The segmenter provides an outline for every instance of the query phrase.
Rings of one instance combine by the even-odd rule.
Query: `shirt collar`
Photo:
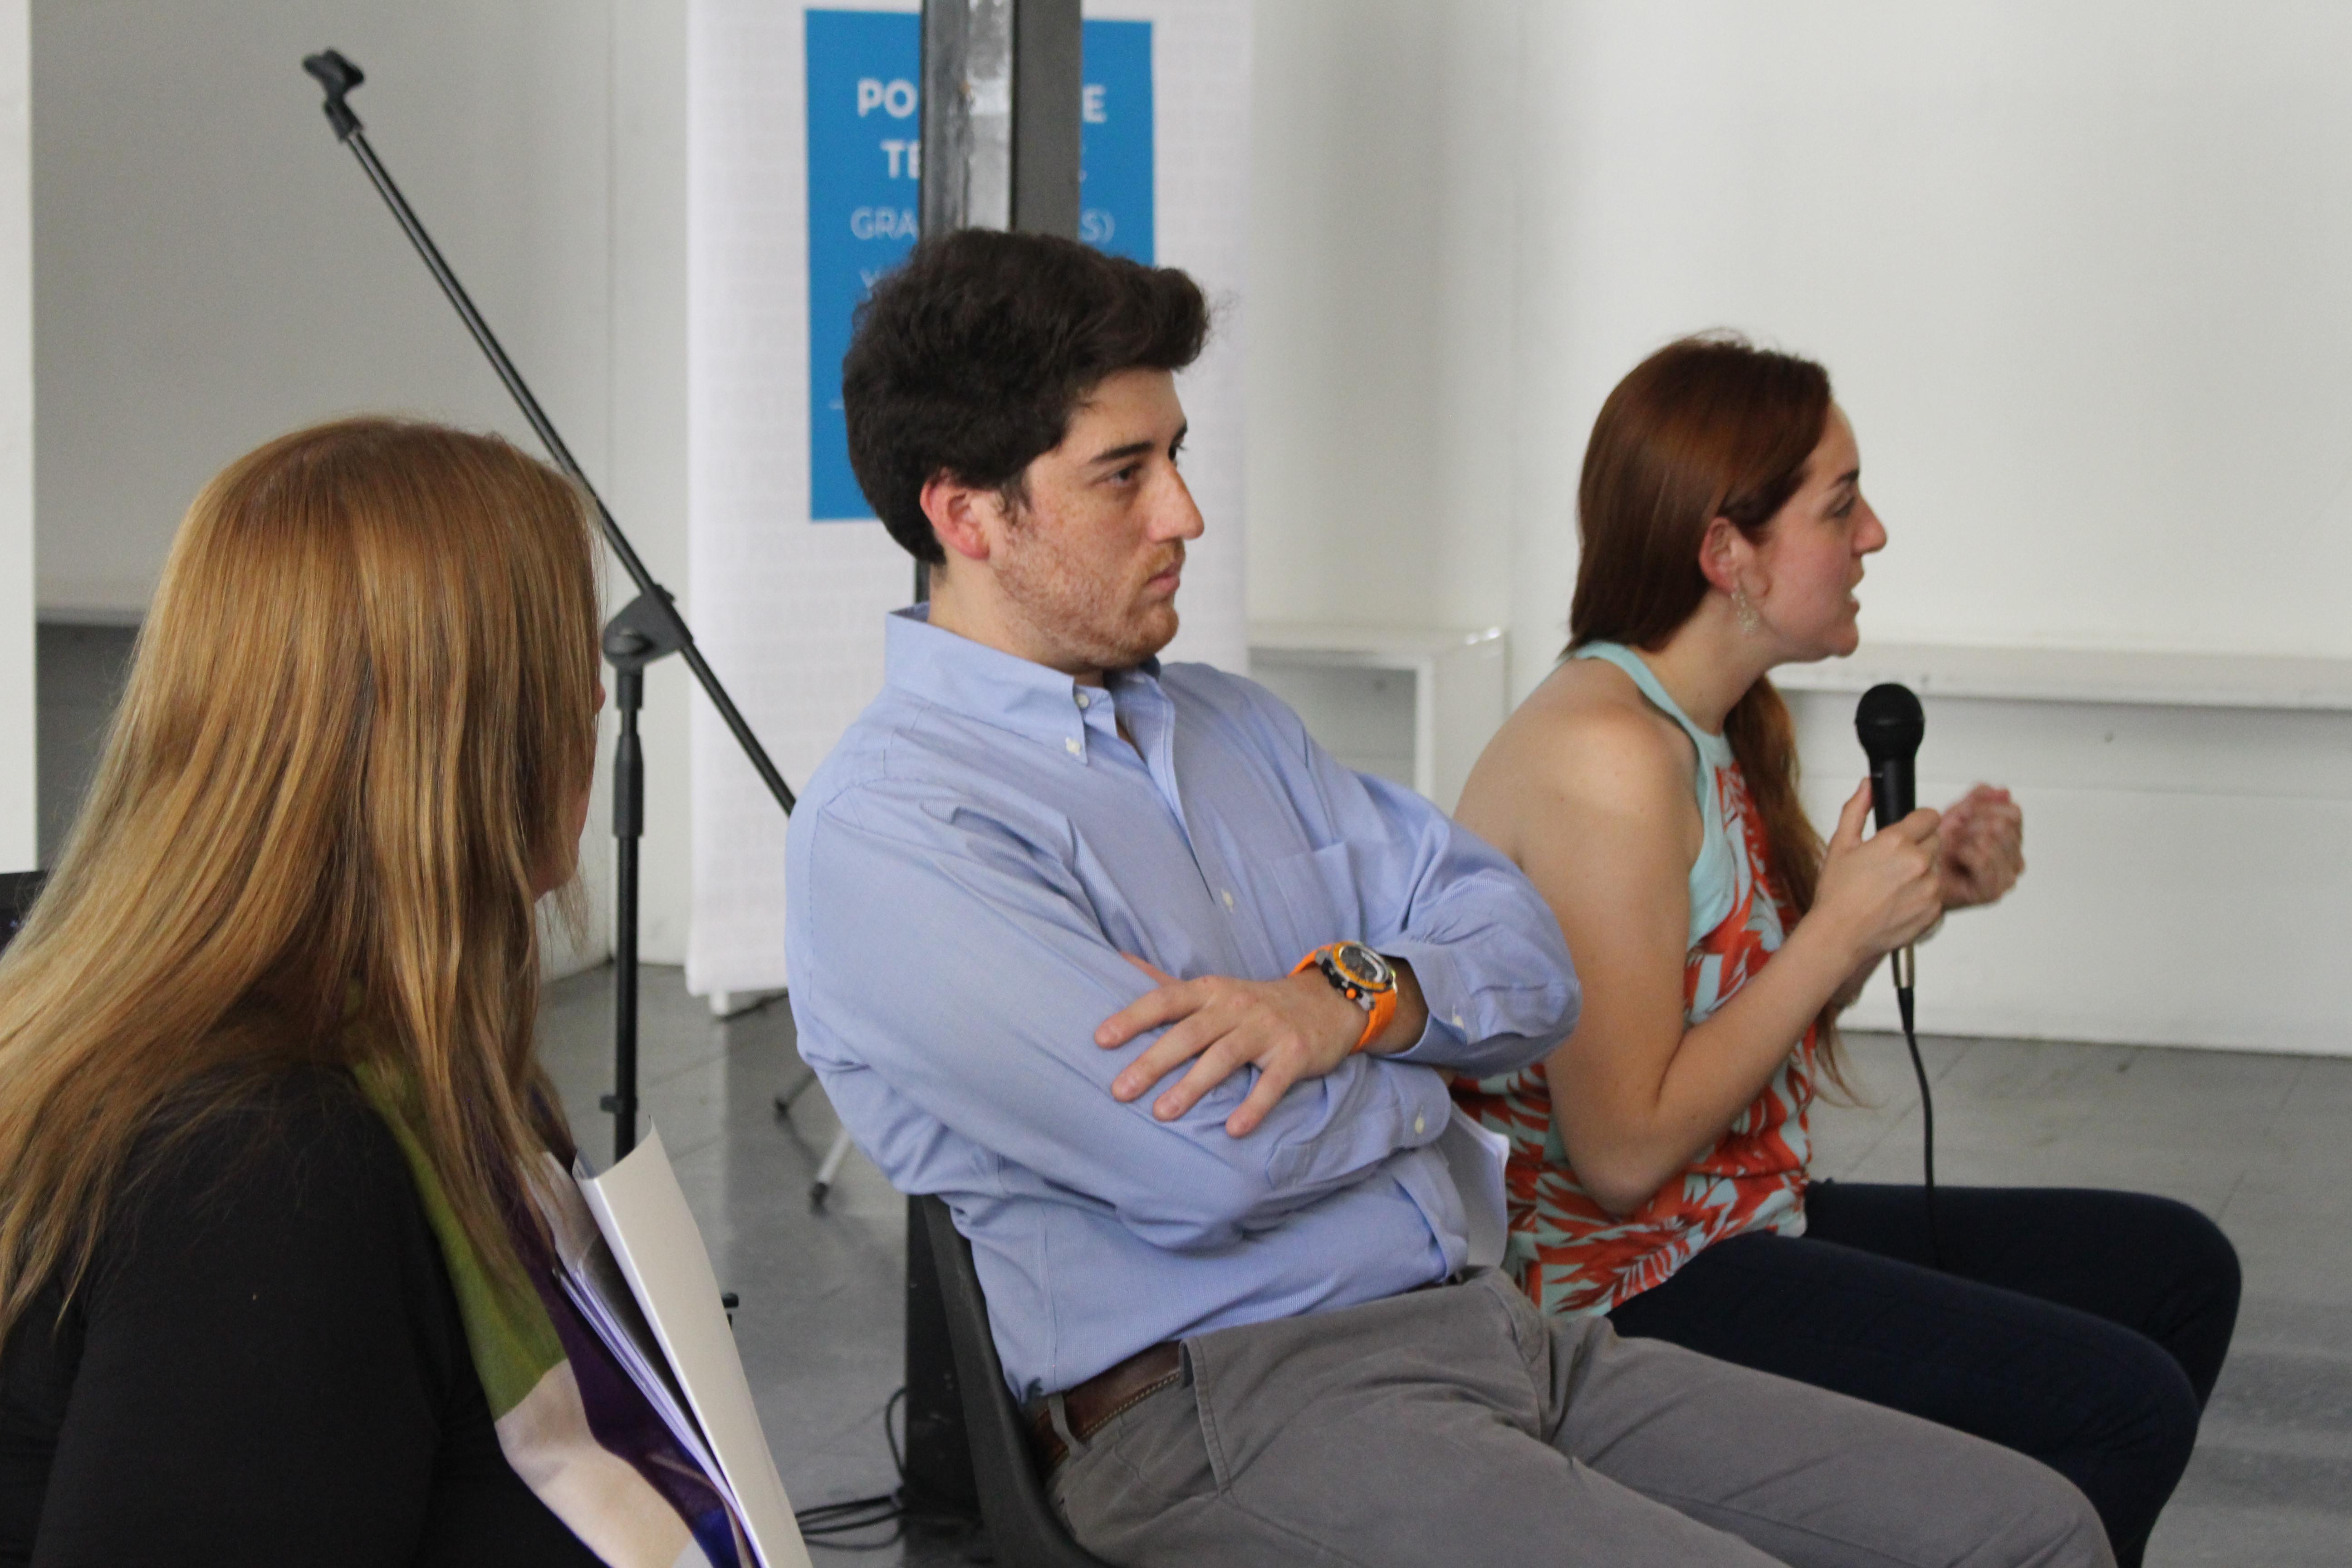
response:
[[[948,710],[1013,731],[1048,747],[1081,754],[1087,738],[1079,699],[1082,689],[1092,700],[1100,695],[1094,688],[1081,688],[1071,676],[928,624],[928,604],[919,604],[891,612],[886,619],[886,684]],[[1129,677],[1158,678],[1159,660],[1148,658],[1131,671],[1110,673],[1108,682],[1115,694]]]

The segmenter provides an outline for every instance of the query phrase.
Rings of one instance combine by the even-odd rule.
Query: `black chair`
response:
[[[918,1199],[924,1237],[909,1237],[910,1245],[929,1245],[940,1282],[982,1510],[999,1563],[1010,1568],[1109,1568],[1076,1543],[1053,1510],[1036,1471],[1024,1422],[1006,1386],[968,1241],[956,1230],[948,1206],[934,1195]]]

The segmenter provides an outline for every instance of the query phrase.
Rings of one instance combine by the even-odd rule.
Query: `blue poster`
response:
[[[850,340],[853,311],[876,279],[905,257],[917,237],[919,175],[919,17],[912,13],[810,9],[805,16],[812,518],[818,522],[873,520],[849,465],[839,367]],[[1153,111],[1150,22],[1094,20],[1083,23],[1081,238],[1103,249],[1149,263],[1154,259]]]
[[[1150,22],[1097,20],[1082,23],[1081,239],[1100,249],[1147,264],[1155,262],[1154,117]]]

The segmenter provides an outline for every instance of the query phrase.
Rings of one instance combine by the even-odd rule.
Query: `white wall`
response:
[[[1527,289],[1558,301],[1535,346],[1556,370],[1538,394],[1567,433],[1580,433],[1621,372],[1666,335],[1721,321],[1820,357],[1832,367],[1862,442],[1866,484],[1895,537],[1865,592],[1870,636],[1900,639],[2352,656],[2340,587],[2352,573],[2352,100],[2340,91],[2352,18],[2343,6],[2098,0],[1913,7],[1852,3],[1529,6],[1525,82],[1542,108],[1528,126],[1525,198],[1544,222],[1524,251]]]
[[[1585,437],[1606,390],[1646,352],[1680,332],[1724,324],[1824,360],[1857,426],[1869,490],[1893,537],[1862,591],[1870,640],[2352,657],[2352,621],[2337,607],[2352,565],[2352,111],[2338,79],[2352,52],[2352,11],[2319,4],[2242,9],[2208,0],[1900,7],[1848,0],[1669,0],[1636,6],[1562,0],[1295,1],[1259,8],[1251,455],[1252,614],[1258,619],[1508,626],[1516,694],[1540,680],[1560,644],[1575,566],[1573,490]],[[2032,870],[2013,908],[1955,921],[1937,961],[1965,980],[1937,1027],[2352,1051],[2307,872],[2352,861],[2352,784],[2325,764],[2352,743],[2352,718],[2221,721],[2162,708],[2132,715],[2133,747],[2067,742],[2116,727],[2091,709],[1988,702],[1967,716],[1976,750],[1943,749],[1938,781],[2009,777],[2024,792]],[[1828,698],[1806,699],[1808,760],[1825,795],[1858,760]],[[2200,762],[2216,746],[2288,767],[2294,785]],[[2232,923],[2226,961],[2198,945],[2218,910]],[[2095,963],[2066,926],[2105,919]]]
[[[1502,0],[1296,0],[1259,7],[1254,273],[1256,284],[1252,447],[1253,614],[1265,620],[1396,618],[1423,626],[1509,619],[1523,692],[1558,648],[1575,564],[1571,500],[1584,436],[1607,388],[1645,352],[1683,331],[1728,324],[1828,362],[1861,436],[1868,485],[1896,543],[1872,569],[1867,628],[1877,638],[2352,656],[2339,588],[2352,572],[2352,100],[2336,89],[2336,65],[2352,55],[2352,10],[2321,5],[2268,6],[2258,27],[2219,0],[1885,7],[1859,0],[1622,5]]]
[[[2352,1025],[2334,946],[2344,866],[2352,856],[2352,713],[2087,702],[2023,702],[1937,697],[1930,690],[1919,763],[1922,804],[1944,805],[1982,776],[2011,785],[2026,813],[2028,872],[2008,900],[1990,910],[1958,912],[1917,955],[1919,1026],[1934,1032],[2352,1055]],[[1803,795],[1816,820],[1829,820],[1864,773],[1850,693],[1793,692],[1790,695],[1810,769]],[[1867,990],[1851,1017],[1864,1027],[1897,1026],[1891,988],[1881,979]]]
[[[35,867],[37,853],[37,722],[35,701],[35,542],[33,523],[32,318],[28,25],[25,0],[0,0],[0,871]]]
[[[687,560],[687,0],[608,0],[613,16],[612,102],[611,291],[605,307],[613,333],[606,500],[654,574],[692,617]],[[647,812],[641,859],[640,954],[648,962],[682,964],[686,956],[690,889],[689,704],[700,700],[685,664],[674,657],[649,669],[641,723],[646,756]],[[600,795],[589,837],[610,834],[608,810]],[[616,577],[614,608],[632,592]]]
[[[199,485],[233,456],[292,426],[340,412],[387,407],[528,433],[348,153],[334,142],[299,57],[332,44],[371,75],[352,100],[373,141],[585,464],[601,472],[609,450],[608,22],[603,11],[549,0],[481,7],[450,0],[393,6],[362,1],[186,0],[165,8],[127,0],[39,0],[33,12],[41,599],[47,612],[135,613],[143,608],[180,513]]]
[[[40,604],[45,616],[129,618],[143,609],[181,511],[202,482],[237,453],[286,428],[342,412],[388,408],[499,429],[535,451],[531,437],[350,154],[333,140],[299,57],[335,46],[370,74],[352,100],[377,150],[656,574],[683,587],[683,0],[511,0],[491,6],[450,0],[188,0],[165,7],[123,0],[37,0],[32,15]],[[666,667],[649,679],[646,726],[654,821],[646,849],[646,956],[676,961],[684,947],[684,672]],[[593,886],[605,876],[608,811],[600,799],[586,842]]]
[[[1518,107],[1518,8],[1506,0],[1270,0],[1255,7],[1248,476],[1250,611],[1254,619],[1473,626],[1503,623],[1511,606],[1512,434]]]

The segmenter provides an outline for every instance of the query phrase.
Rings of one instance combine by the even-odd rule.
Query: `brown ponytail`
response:
[[[1806,462],[1826,428],[1832,398],[1827,372],[1812,361],[1755,347],[1733,334],[1708,334],[1671,342],[1638,365],[1612,391],[1597,417],[1580,481],[1578,512],[1580,558],[1570,613],[1569,650],[1602,639],[1657,652],[1698,608],[1709,586],[1699,564],[1699,551],[1711,520],[1721,515],[1756,542],[1804,479]],[[1799,766],[1791,716],[1769,678],[1759,678],[1729,710],[1724,730],[1762,826],[1776,887],[1792,916],[1801,919],[1813,901],[1824,847],[1798,798]],[[1829,1081],[1844,1088],[1832,997],[1817,1018],[1817,1059]]]

